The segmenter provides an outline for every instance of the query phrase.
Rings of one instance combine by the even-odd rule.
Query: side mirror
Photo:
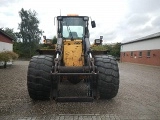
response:
[[[94,27],[95,29],[96,25],[95,21],[91,21],[91,25],[93,29]]]

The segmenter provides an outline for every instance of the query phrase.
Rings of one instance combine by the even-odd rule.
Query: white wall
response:
[[[13,44],[9,43],[1,42],[0,40],[0,52],[3,51],[12,51],[13,49]]]
[[[160,38],[153,38],[155,39],[146,40],[138,42],[132,43],[121,45],[121,52],[130,51],[145,50],[151,50],[160,49]]]

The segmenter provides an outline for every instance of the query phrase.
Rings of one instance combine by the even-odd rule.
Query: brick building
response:
[[[6,33],[2,30],[0,28],[0,52],[5,51],[13,51],[13,38],[12,38]],[[4,62],[2,61],[0,61],[0,66],[3,66],[4,64]],[[12,62],[7,62],[7,65],[12,64]]]
[[[152,34],[142,38],[132,41],[124,43],[121,44],[121,58],[120,56],[121,62],[129,62],[133,63],[144,64],[151,65],[160,66],[160,32],[154,34]]]
[[[12,51],[13,49],[13,41],[12,43],[13,39],[14,38],[12,38],[6,33],[2,30],[0,28],[0,52],[3,51]]]

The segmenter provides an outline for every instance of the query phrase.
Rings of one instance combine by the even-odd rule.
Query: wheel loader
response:
[[[90,20],[90,17],[86,16],[70,15],[65,16],[56,16],[57,26],[57,41],[55,49],[44,50],[40,49],[39,51],[39,55],[33,56],[29,63],[27,77],[27,86],[29,95],[31,99],[38,100],[46,100],[53,99],[58,102],[90,102],[96,99],[111,99],[117,95],[119,87],[119,70],[118,65],[114,57],[111,56],[102,51],[93,51],[90,44],[89,37],[90,36],[89,29],[89,21],[91,21],[91,27],[93,28],[97,27],[95,21]],[[74,86],[83,81],[84,84],[87,84],[87,89],[86,96],[66,96],[64,97],[59,94],[60,89],[60,85],[63,80],[67,80],[67,81],[72,83]]]

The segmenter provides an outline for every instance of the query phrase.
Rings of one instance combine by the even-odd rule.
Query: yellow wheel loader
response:
[[[89,33],[89,16],[84,16],[71,15],[67,16],[56,16],[57,22],[57,43],[55,49],[43,50],[39,50],[39,55],[33,56],[29,63],[27,77],[27,86],[29,95],[32,99],[37,100],[42,100],[53,99],[59,102],[90,102],[96,99],[111,99],[117,95],[119,87],[119,70],[118,65],[114,57],[110,55],[105,54],[105,52],[99,51],[92,51],[89,39],[90,34]],[[60,90],[59,86],[62,80],[67,80],[75,85],[83,80],[84,84],[88,84],[86,96],[70,96],[64,97],[60,96],[59,92]],[[92,28],[96,27],[95,21],[91,21]]]

